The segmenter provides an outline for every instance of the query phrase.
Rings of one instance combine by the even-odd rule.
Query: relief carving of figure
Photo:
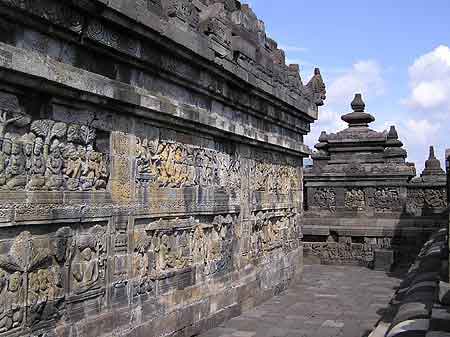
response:
[[[73,284],[74,292],[80,294],[95,289],[101,286],[100,281],[104,279],[104,274],[106,247],[106,230],[98,225],[92,228],[89,233],[84,235],[77,241],[78,252],[73,260],[71,270],[72,270]]]
[[[7,189],[6,182],[6,170],[8,166],[9,162],[9,159],[11,155],[11,143],[9,139],[0,139],[2,146],[1,145],[0,159],[0,187],[3,189]]]
[[[187,152],[179,146],[175,144],[169,143],[167,144],[160,144],[158,151],[159,158],[161,163],[159,167],[159,176],[158,181],[160,187],[169,187],[173,188],[186,187],[190,186],[188,173],[184,165],[182,164],[186,157]]]
[[[155,261],[149,257],[154,255],[150,252],[151,244],[151,239],[144,233],[139,233],[135,239],[137,241],[133,256],[133,274],[135,279],[134,282],[134,295],[140,295],[144,294],[149,293],[153,290],[153,282],[152,278],[155,267]]]
[[[64,161],[64,175],[66,179],[66,185],[68,190],[75,191],[79,189],[80,185],[80,180],[82,169],[82,160],[78,152],[76,146],[72,143],[68,143],[65,148],[63,153]]]
[[[350,189],[352,190],[347,190],[345,193],[345,197],[344,204],[346,208],[351,209],[362,210],[364,209],[366,205],[365,198],[365,194],[363,190],[357,189]]]
[[[60,190],[63,185],[63,179],[62,175],[63,161],[61,154],[60,143],[56,138],[52,144],[50,148],[50,152],[47,160],[45,176],[46,182],[46,188],[52,191],[56,191]]]
[[[29,132],[22,134],[15,128],[12,133],[5,133],[6,127],[13,124],[18,127],[23,128],[29,125],[32,119],[23,114],[8,120],[4,113],[0,118],[0,189],[7,190],[28,190],[32,191],[43,190],[57,191],[63,189],[74,191],[79,190],[105,190],[109,176],[107,156],[94,150],[96,131],[90,127],[73,124],[69,126],[65,123],[46,119],[33,121],[29,127]]]
[[[336,194],[334,190],[332,189],[325,188],[323,189],[317,189],[315,193],[314,194],[313,200],[314,204],[323,209],[327,209],[331,212],[335,212],[336,210]]]
[[[162,233],[156,234],[156,242],[154,250],[156,255],[156,269],[159,271],[163,271],[173,269],[182,269],[188,266],[191,260],[190,253],[190,246],[188,242],[187,234],[184,230],[180,231],[176,231],[172,233]]]
[[[94,253],[90,247],[87,247],[80,252],[81,258],[80,264],[77,265],[78,268],[74,268],[73,275],[76,281],[78,288],[82,288],[88,290],[94,286],[98,280],[99,277],[97,261],[94,256]]]
[[[12,141],[11,154],[8,165],[6,169],[6,186],[11,190],[21,190],[26,186],[27,180],[25,172],[26,164],[24,154],[22,151],[22,143],[20,143],[18,139]]]
[[[94,185],[96,170],[94,158],[94,153],[92,145],[88,145],[85,154],[85,159],[84,164],[82,168],[81,182],[81,186],[82,190],[86,191],[91,190],[93,189]]]
[[[46,165],[45,161],[43,157],[43,141],[40,137],[36,137],[34,144],[33,151],[31,158],[31,161],[29,169],[29,176],[30,174],[29,181],[27,187],[31,191],[44,189],[43,188],[45,184],[45,180],[44,176],[46,171]]]
[[[93,164],[95,176],[94,181],[94,190],[101,190],[105,189],[107,185],[107,181],[109,176],[107,164],[107,161],[102,154],[98,152],[94,152],[93,157]]]
[[[2,269],[2,290],[0,294],[1,296],[1,309],[3,309],[0,315],[0,332],[5,332],[21,326],[24,318],[24,309],[25,291],[23,285],[23,277],[21,272],[17,271],[11,274],[6,278],[5,273]]]
[[[30,133],[26,134],[22,137],[24,156],[25,154],[25,169],[26,173],[31,171],[32,163],[33,153],[35,138],[36,138],[34,134]]]
[[[62,275],[58,266],[53,266],[47,269],[40,269],[30,274],[29,279],[28,305],[30,308],[30,314],[27,320],[29,324],[34,324],[43,320],[49,320],[57,317],[61,314],[58,311],[58,305],[63,301],[64,291],[62,281]]]

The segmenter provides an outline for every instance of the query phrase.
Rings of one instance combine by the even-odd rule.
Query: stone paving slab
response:
[[[367,337],[378,321],[393,295],[401,280],[380,271],[374,271],[364,268],[349,266],[334,266],[313,265],[305,266],[303,280],[293,285],[285,292],[263,304],[225,323],[221,326],[207,332],[199,337]]]

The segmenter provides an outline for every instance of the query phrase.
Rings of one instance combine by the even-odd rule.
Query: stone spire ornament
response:
[[[376,120],[371,114],[365,113],[365,104],[362,98],[362,94],[357,93],[351,103],[351,107],[353,111],[352,113],[346,114],[341,117],[342,120],[349,124],[349,127],[368,127],[369,123],[370,123]]]
[[[384,152],[384,157],[387,158],[406,158],[407,154],[406,150],[402,148],[403,144],[398,138],[399,138],[397,130],[396,130],[395,126],[391,126],[386,136],[386,148]]]
[[[425,163],[425,168],[422,173],[420,177],[429,176],[444,176],[445,174],[444,170],[441,168],[441,164],[439,160],[436,158],[434,148],[433,146],[430,146],[429,153],[429,157],[427,161]]]

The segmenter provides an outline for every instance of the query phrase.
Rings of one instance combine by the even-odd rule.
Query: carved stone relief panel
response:
[[[305,242],[304,245],[306,255],[310,254],[319,257],[323,263],[352,264],[369,265],[374,259],[374,249],[391,249],[392,238],[386,237],[382,237],[378,238],[374,237],[370,237],[358,238],[357,242],[353,242],[352,238],[345,238],[344,241],[342,237],[337,240],[340,242],[333,242],[336,240],[329,240],[326,242]]]
[[[6,191],[58,191],[62,190],[73,191],[91,191],[106,190],[109,178],[109,154],[99,152],[96,146],[97,133],[95,129],[87,125],[69,124],[48,119],[31,120],[29,116],[20,111],[1,108],[0,116],[0,189]]]
[[[188,267],[192,265],[192,255],[191,248],[193,228],[195,224],[193,217],[188,219],[161,220],[151,223],[146,227],[153,246],[153,251],[155,255],[155,262],[150,272],[158,274],[179,270]]]
[[[294,210],[286,209],[287,210],[271,211],[261,211],[253,213],[253,222],[251,234],[251,241],[250,245],[251,255],[255,257],[268,254],[276,249],[283,248],[285,244],[290,244],[300,237],[300,230]]]
[[[96,225],[78,236],[76,240],[76,244],[74,248],[71,269],[71,282],[70,289],[72,295],[79,295],[96,293],[104,290],[105,282],[107,247],[107,230],[105,226]]]
[[[383,188],[378,188],[373,191],[368,197],[368,206],[374,208],[376,212],[380,212],[380,213],[393,211],[402,209],[403,202],[400,196],[400,192],[398,188],[393,188],[381,187]]]
[[[357,211],[364,210],[366,207],[365,192],[361,189],[353,188],[345,191],[345,195],[344,204],[345,208],[353,210],[359,210]]]
[[[163,284],[163,288],[177,287],[181,281],[186,285],[190,285],[194,278],[194,272],[197,279],[201,279],[231,270],[233,266],[233,243],[235,239],[235,226],[237,219],[236,215],[228,214],[224,215],[190,217],[188,218],[162,219],[153,221],[145,225],[145,220],[140,220],[134,231],[133,238],[134,243],[132,257],[133,296],[140,296],[145,295],[156,296],[156,283]],[[187,280],[187,274],[192,274]]]
[[[333,213],[336,211],[336,193],[333,188],[320,188],[316,189],[313,195],[312,206],[316,206],[320,208],[320,209],[327,210]]]
[[[224,216],[220,215],[215,217],[212,222],[204,221],[197,226],[194,233],[193,248],[193,257],[198,269],[198,274],[205,276],[209,276],[223,272],[229,271],[232,267],[233,241],[234,240],[236,217],[231,215]]]
[[[286,156],[267,152],[257,152],[251,175],[251,184],[254,191],[286,194],[291,191],[295,191],[299,189],[301,185],[300,183],[301,177],[299,173],[297,164],[295,160]]]
[[[236,152],[231,154],[224,151],[171,141],[163,141],[157,138],[137,138],[136,167],[136,178],[138,186],[144,187],[173,188],[196,187],[196,186],[211,187],[216,187],[226,190],[228,194],[234,193],[238,196],[240,192],[241,183],[239,154]]]
[[[197,222],[193,217],[187,218],[163,219],[153,220],[148,224],[143,223],[136,227],[133,234],[134,240],[132,260],[132,273],[133,277],[132,288],[133,296],[140,296],[144,295],[151,296],[156,296],[156,283],[168,290],[172,287],[177,287],[181,281],[186,286],[191,285],[193,281],[192,272],[193,259],[192,254],[192,241],[193,235]]]
[[[408,214],[413,215],[422,215],[435,210],[437,211],[445,209],[447,206],[447,193],[445,188],[428,188],[420,189],[414,188],[416,189],[409,189],[407,195],[406,210]]]
[[[33,330],[46,328],[62,318],[66,310],[67,302],[93,298],[104,294],[105,285],[106,231],[106,226],[100,225],[79,225],[72,227],[61,227],[54,232],[46,234],[33,234],[28,231],[22,231],[11,241],[4,241],[0,244],[2,253],[0,257],[0,333],[20,331],[25,328]]]

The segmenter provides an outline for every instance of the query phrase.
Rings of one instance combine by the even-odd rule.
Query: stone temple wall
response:
[[[313,155],[313,165],[305,169],[305,215],[303,221],[305,256],[314,262],[346,264],[377,265],[376,257],[378,253],[378,262],[388,267],[392,262],[401,263],[408,263],[415,258],[419,250],[432,233],[445,226],[446,222],[447,197],[446,176],[434,154],[434,149],[430,148],[430,156],[420,177],[415,177],[416,173],[414,165],[405,161],[407,154],[394,126],[387,132],[379,132],[369,129],[368,124],[374,121],[374,116],[364,112],[365,105],[358,94],[352,104],[353,112],[342,117],[349,125],[348,129],[332,134],[322,133],[316,146],[317,151]]]
[[[264,33],[264,25],[248,7],[235,1],[189,0],[88,0],[0,0],[0,285],[0,336],[191,336],[247,309],[285,288],[302,270],[301,218],[303,206],[302,161],[309,151],[302,141],[325,98],[325,88],[318,69],[309,83],[303,84],[296,65],[286,66],[283,51]]]

